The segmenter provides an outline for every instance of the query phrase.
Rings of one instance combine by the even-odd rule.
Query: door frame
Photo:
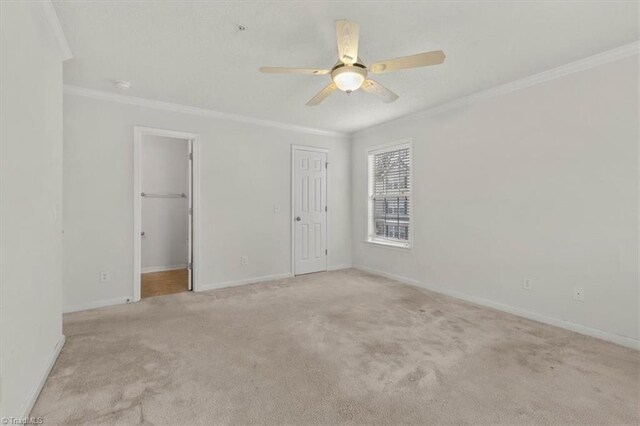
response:
[[[200,177],[199,155],[200,149],[200,138],[199,134],[163,129],[139,126],[134,126],[133,161],[134,172],[133,181],[133,266],[133,301],[139,301],[141,297],[141,233],[142,229],[141,206],[141,152],[142,140],[144,136],[157,136],[188,140],[192,140],[192,180],[191,195],[192,213],[191,217],[192,229],[191,245],[192,249],[192,262],[191,277],[192,291],[198,291],[200,275],[200,227],[199,223]]]
[[[290,212],[291,232],[291,272],[292,276],[296,276],[295,265],[295,198],[295,153],[299,150],[326,153],[326,161],[329,165],[329,150],[330,149],[310,146],[291,144],[291,177],[290,181],[291,189]],[[327,249],[327,254],[325,257],[325,271],[328,271],[329,259],[328,249],[329,247],[329,221],[328,208],[329,204],[328,200],[329,188],[329,172],[328,167],[325,166],[327,183],[326,181],[327,194],[326,207],[327,205],[326,218],[325,246]]]

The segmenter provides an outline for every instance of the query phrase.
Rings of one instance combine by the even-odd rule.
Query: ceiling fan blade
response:
[[[330,70],[323,69],[303,68],[276,67],[262,67],[258,70],[263,73],[274,73],[297,74],[322,75],[330,73]]]
[[[315,106],[322,102],[325,99],[334,91],[335,91],[337,87],[335,83],[332,82],[315,95],[315,96],[305,104],[308,106]]]
[[[385,103],[389,103],[397,100],[399,96],[385,87],[373,80],[368,79],[362,84],[361,88],[365,91],[373,94],[381,98]]]
[[[357,23],[346,20],[338,20],[336,23],[336,34],[339,58],[340,61],[345,64],[352,64],[356,62],[358,58],[359,28]]]
[[[440,64],[444,62],[446,56],[443,51],[439,50],[437,51],[427,52],[409,56],[392,59],[375,63],[370,67],[370,71],[377,74],[391,72],[406,69]]]

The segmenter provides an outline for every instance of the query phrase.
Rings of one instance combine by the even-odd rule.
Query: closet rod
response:
[[[167,194],[159,193],[148,193],[142,192],[141,195],[142,197],[151,198],[187,198],[187,196],[183,193],[165,193]]]

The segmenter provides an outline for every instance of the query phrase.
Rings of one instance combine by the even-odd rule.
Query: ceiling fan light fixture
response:
[[[333,70],[332,74],[332,78],[338,89],[349,93],[358,89],[361,87],[365,80],[367,75],[366,69],[356,66],[343,66]]]
[[[359,89],[377,96],[384,102],[389,103],[398,99],[398,95],[374,80],[366,78],[369,72],[374,74],[394,72],[401,70],[442,64],[446,56],[442,50],[421,53],[409,56],[395,58],[375,63],[368,68],[358,56],[359,36],[359,24],[345,19],[335,21],[338,55],[339,61],[330,69],[279,67],[261,67],[259,71],[266,73],[325,75],[330,74],[332,81],[305,104],[309,106],[317,106],[337,89],[349,93]]]

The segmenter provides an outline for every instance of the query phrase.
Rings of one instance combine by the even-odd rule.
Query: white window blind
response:
[[[411,165],[411,147],[408,143],[369,152],[369,241],[409,247],[410,243]]]

